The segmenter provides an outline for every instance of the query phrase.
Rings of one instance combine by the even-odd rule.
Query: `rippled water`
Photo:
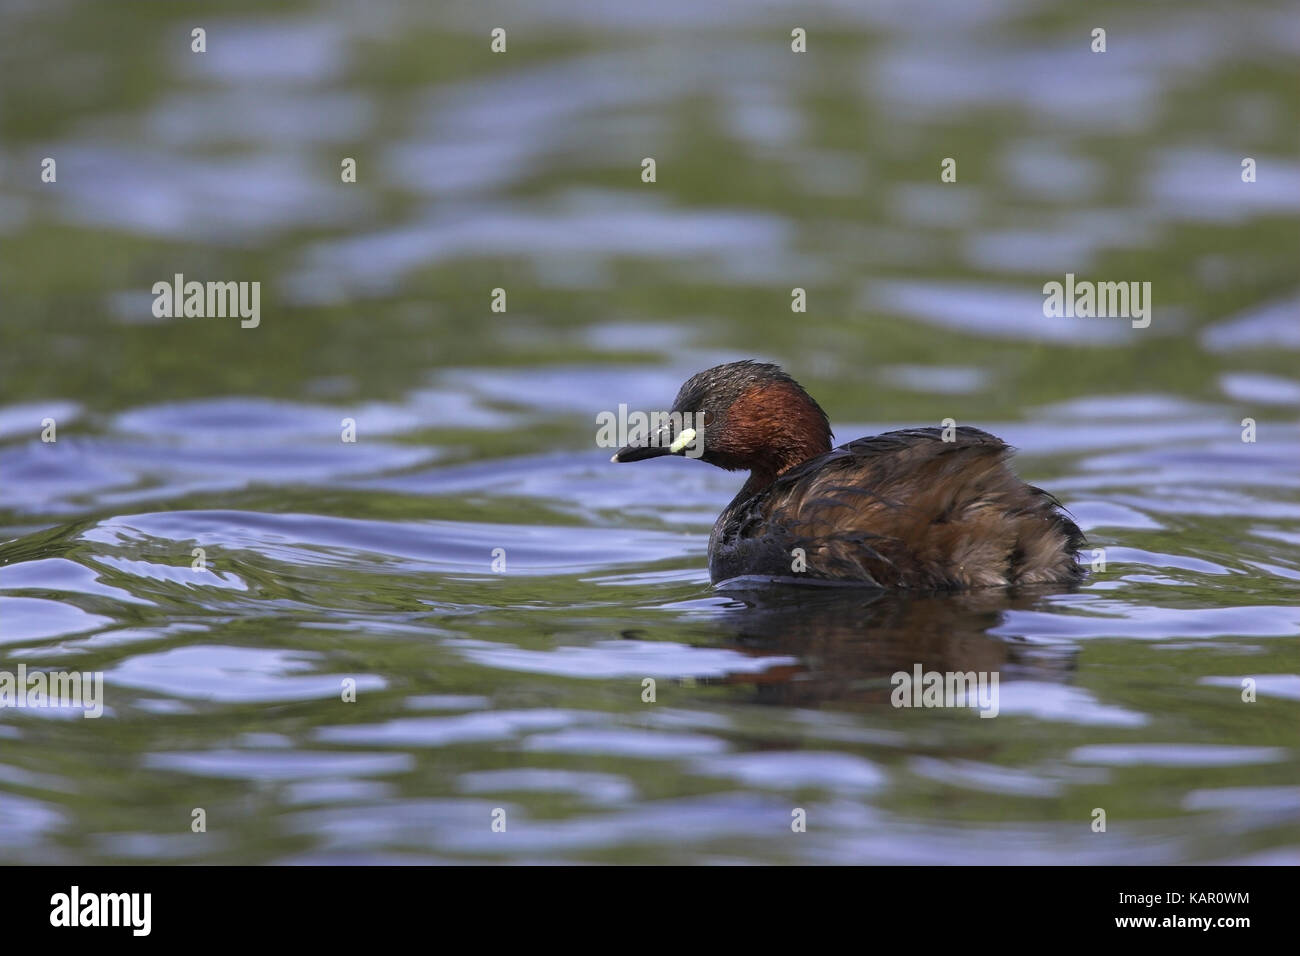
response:
[[[0,858],[8,862],[1300,862],[1300,305],[1295,71],[1300,25],[1284,5],[1062,9],[1035,3],[824,5],[801,14],[810,52],[789,53],[790,15],[745,4],[581,5],[555,0],[535,5],[311,4],[184,13],[157,5],[17,4],[3,15],[0,149],[0,667],[103,672],[104,716],[57,708],[0,710]],[[711,588],[705,566],[708,529],[741,480],[689,460],[614,466],[592,440],[600,410],[663,407],[690,372],[750,355],[783,362],[826,405],[840,439],[950,417],[994,431],[1019,448],[1020,473],[1060,496],[1106,561],[1078,590],[940,596]],[[174,275],[263,282],[263,321],[153,318],[149,287]],[[1041,285],[1064,275],[1153,282],[1154,320],[1043,319]],[[891,674],[925,669],[999,673],[998,712],[891,707]],[[1110,52],[1087,51],[1096,16],[1109,26]],[[188,52],[195,17],[208,28],[208,54]],[[486,52],[493,25],[509,27],[509,53]],[[358,157],[358,183],[337,183],[340,156]],[[958,157],[958,183],[938,182],[942,157]],[[808,314],[790,313],[791,287],[808,289]],[[58,183],[38,181],[42,157],[58,158]],[[1241,156],[1258,160],[1258,182],[1240,182]],[[658,182],[640,183],[642,157],[657,157]],[[510,295],[506,314],[488,308],[495,287]]]

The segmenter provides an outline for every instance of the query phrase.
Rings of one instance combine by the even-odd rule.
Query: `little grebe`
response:
[[[1084,574],[1075,557],[1084,536],[1051,495],[1018,479],[1006,463],[1012,449],[992,434],[970,427],[905,429],[859,439],[832,449],[828,416],[800,385],[775,365],[743,360],[699,372],[681,387],[665,427],[642,443],[621,448],[611,460],[624,463],[671,454],[695,456],[727,470],[750,470],[749,479],[716,521],[709,544],[710,573],[714,583],[744,576],[856,583],[877,587],[942,589],[1075,582]],[[686,428],[681,420],[703,424],[702,430]]]

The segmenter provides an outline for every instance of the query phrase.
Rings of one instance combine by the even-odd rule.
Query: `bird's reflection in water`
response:
[[[991,636],[988,632],[1002,624],[1007,611],[1033,608],[1043,601],[1045,592],[994,590],[954,593],[870,592],[849,588],[787,587],[726,591],[738,603],[723,610],[717,622],[730,633],[727,643],[749,654],[790,656],[799,663],[773,667],[757,674],[731,675],[727,683],[754,685],[758,702],[784,706],[815,707],[827,702],[844,709],[890,707],[891,675],[901,671],[912,674],[918,663],[923,671],[999,674],[999,682],[1018,679],[1065,682],[1074,666],[1075,650],[1066,646],[1036,643],[1022,637]]]

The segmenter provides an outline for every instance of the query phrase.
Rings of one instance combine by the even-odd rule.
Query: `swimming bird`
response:
[[[820,583],[848,583],[881,588],[948,589],[1075,583],[1084,575],[1076,554],[1084,543],[1083,534],[1052,495],[1019,479],[1007,464],[1013,449],[994,435],[970,426],[908,428],[863,438],[832,448],[828,415],[806,391],[777,365],[748,360],[716,366],[690,377],[681,388],[661,428],[615,453],[613,462],[630,462],[670,455],[693,457],[730,471],[749,471],[748,479],[714,524],[709,544],[709,572],[714,583],[752,577]]]

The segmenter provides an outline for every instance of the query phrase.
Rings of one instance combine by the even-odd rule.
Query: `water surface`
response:
[[[339,4],[324,1],[195,11],[146,2],[13,4],[0,32],[0,666],[103,672],[104,716],[61,710],[0,710],[0,858],[6,862],[1300,863],[1300,327],[1296,61],[1300,28],[1287,4],[1060,6],[1035,2],[818,4],[795,13],[745,4]],[[1064,500],[1104,562],[1078,590],[951,596],[711,588],[705,567],[708,530],[741,479],[687,460],[614,467],[594,440],[599,411],[664,407],[688,373],[741,356],[781,361],[831,413],[838,439],[950,418],[994,431],[1019,448],[1019,471]],[[262,282],[262,321],[153,318],[149,287],[174,275]],[[1043,318],[1041,286],[1065,276],[1153,283],[1154,321]],[[1000,674],[999,712],[892,707],[890,675],[916,666]],[[508,27],[508,53],[488,53],[488,30]],[[810,31],[807,54],[789,52],[792,24]],[[190,28],[203,22],[209,52],[189,52]],[[1109,28],[1108,53],[1088,51],[1096,23]],[[358,182],[338,182],[343,156],[357,158]],[[790,313],[791,288],[807,289],[808,312]],[[657,183],[639,181],[643,157],[657,158]],[[57,184],[37,177],[45,156],[57,158]],[[940,160],[952,156],[959,181],[939,182]],[[1240,181],[1242,157],[1258,161],[1257,182]],[[492,289],[508,290],[507,312],[490,311]]]

